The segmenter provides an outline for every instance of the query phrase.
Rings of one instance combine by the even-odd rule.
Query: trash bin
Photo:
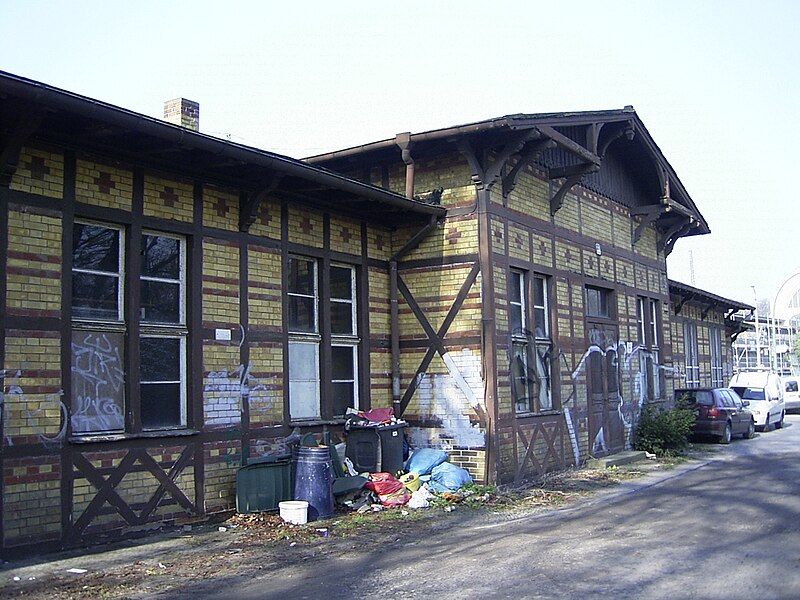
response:
[[[327,518],[333,513],[333,479],[330,449],[327,445],[316,447],[300,447],[298,451],[294,487],[294,499],[308,502],[308,521]]]
[[[268,457],[250,460],[248,464],[237,471],[236,480],[236,508],[238,513],[250,513],[277,510],[280,502],[291,499],[291,461],[288,457]]]
[[[387,425],[368,426],[352,424],[347,428],[346,455],[353,463],[355,470],[359,472],[387,472],[393,474],[403,469],[403,446],[405,423],[385,424]]]

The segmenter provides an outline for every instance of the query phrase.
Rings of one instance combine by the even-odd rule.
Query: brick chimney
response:
[[[194,101],[183,98],[178,98],[164,102],[164,120],[170,123],[181,126],[194,131],[199,131],[199,103]]]

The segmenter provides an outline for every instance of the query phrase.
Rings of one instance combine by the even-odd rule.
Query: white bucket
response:
[[[295,524],[307,524],[308,502],[306,501],[284,501],[279,503],[279,508],[280,516],[284,521]]]

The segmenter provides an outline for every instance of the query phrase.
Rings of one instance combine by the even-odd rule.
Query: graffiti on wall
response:
[[[44,400],[37,399],[37,408],[31,411],[24,391],[20,385],[20,381],[23,375],[22,370],[0,370],[0,426],[4,432],[4,445],[13,445],[13,440],[6,430],[7,426],[13,425],[12,417],[23,420],[27,423],[35,422],[40,418],[49,418],[56,410],[60,417],[59,425],[57,431],[51,435],[39,430],[35,438],[47,449],[56,449],[61,446],[67,432],[67,425],[69,421],[69,412],[62,400],[63,393],[60,389],[57,393],[46,394]]]
[[[204,400],[205,423],[209,425],[230,425],[240,423],[243,403],[257,401],[259,406],[263,410],[270,410],[272,402],[267,395],[267,386],[251,375],[249,363],[248,365],[238,365],[234,368],[217,371],[212,371],[207,374],[204,389]]]
[[[74,433],[124,430],[124,369],[121,356],[120,347],[123,342],[123,335],[119,333],[88,332],[76,331],[73,336],[72,349],[72,399],[73,409],[70,421]]]

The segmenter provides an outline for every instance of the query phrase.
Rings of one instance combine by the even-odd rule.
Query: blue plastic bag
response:
[[[422,448],[415,451],[408,460],[406,464],[406,472],[415,473],[421,476],[429,474],[437,466],[447,461],[448,457],[447,453],[443,451],[429,448]]]
[[[428,485],[432,489],[437,492],[455,491],[459,489],[464,485],[472,482],[472,478],[466,470],[448,462],[437,465],[432,471]]]

